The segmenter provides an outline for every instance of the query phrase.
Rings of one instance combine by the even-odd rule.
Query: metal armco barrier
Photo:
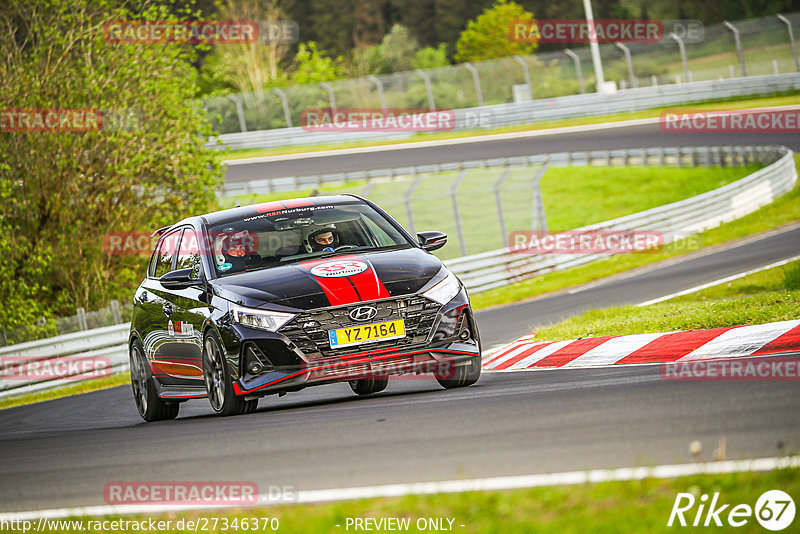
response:
[[[34,362],[42,365],[51,364],[59,358],[70,356],[78,358],[102,358],[107,360],[111,367],[111,373],[127,370],[129,363],[127,345],[130,323],[122,323],[117,325],[72,333],[60,336],[23,343],[0,348],[0,398],[12,395],[39,391],[67,385],[80,380],[79,375],[67,372],[64,377],[21,380],[10,380],[6,378],[13,365],[22,357],[27,362]]]
[[[783,74],[645,87],[630,89],[611,94],[594,93],[565,96],[520,103],[495,105],[455,110],[456,121],[455,131],[493,128],[563,119],[605,115],[687,104],[722,98],[764,95],[800,89],[800,73]],[[300,127],[277,129],[225,134],[209,140],[207,148],[220,148],[225,145],[233,149],[270,148],[337,143],[364,140],[388,140],[409,138],[413,133],[369,132],[309,132]]]
[[[551,165],[659,165],[663,166],[740,165],[757,162],[769,165],[742,179],[694,197],[627,216],[584,227],[578,230],[646,230],[662,232],[665,243],[705,230],[746,215],[771,202],[794,187],[797,177],[792,150],[782,146],[745,146],[741,147],[676,147],[563,153],[437,165],[436,171],[471,167],[518,166],[540,165],[546,161]],[[556,254],[534,255],[513,253],[507,248],[444,262],[462,281],[470,291],[476,292],[498,287],[551,271],[564,269],[607,256],[603,254]],[[125,371],[128,366],[127,344],[129,324],[127,323],[0,348],[0,373],[8,368],[7,357],[22,357],[51,362],[64,356],[99,357],[109,358],[113,372]],[[0,398],[25,393],[62,386],[71,382],[62,379],[15,381],[0,379]],[[418,166],[418,172],[435,172],[428,166]]]
[[[696,164],[711,164],[734,157],[755,157],[770,165],[742,179],[709,192],[684,200],[623,217],[587,226],[576,230],[648,230],[662,233],[665,244],[711,228],[751,213],[795,187],[797,176],[792,150],[781,146],[766,147],[720,147],[656,149],[638,150],[645,161],[653,151],[664,160],[681,163],[687,159]],[[549,272],[579,265],[607,256],[603,254],[535,254],[515,253],[504,247],[498,250],[447,261],[447,266],[456,273],[468,289],[476,292],[494,288]],[[572,164],[592,164],[591,152],[581,163],[573,160]]]

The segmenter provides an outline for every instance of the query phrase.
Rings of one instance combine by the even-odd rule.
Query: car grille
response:
[[[396,346],[400,347],[424,344],[427,340],[441,305],[423,297],[415,296],[405,298],[393,299],[364,304],[356,304],[307,312],[298,315],[283,327],[279,332],[285,335],[309,358],[339,357],[354,353]],[[405,324],[406,338],[375,342],[335,349],[330,349],[328,330],[390,320],[403,319]],[[372,320],[360,323],[352,321],[349,316],[350,310],[366,304],[377,309],[377,314]]]

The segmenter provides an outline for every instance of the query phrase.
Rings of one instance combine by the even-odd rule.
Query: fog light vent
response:
[[[247,372],[252,375],[257,375],[263,373],[264,371],[272,369],[273,366],[269,360],[254,343],[246,343],[244,351],[245,358],[244,365]]]

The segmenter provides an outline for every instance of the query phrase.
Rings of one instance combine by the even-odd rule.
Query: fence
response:
[[[67,356],[88,361],[97,360],[107,364],[107,373],[120,372],[128,369],[128,356],[127,343],[130,323],[126,322],[117,325],[77,332],[60,336],[0,348],[0,374],[3,378],[0,382],[0,397],[35,392],[65,385],[65,381],[80,380],[83,376],[80,370],[66,372],[56,377],[16,380],[6,380],[6,375],[21,358],[26,362],[38,362],[43,367],[56,361]]]
[[[124,319],[129,318],[132,311],[132,303],[128,302],[121,305],[117,300],[111,300],[108,306],[91,312],[85,312],[84,308],[77,308],[76,315],[49,320],[45,318],[30,326],[7,329],[0,324],[0,347],[84,330],[88,330],[122,323]]]
[[[498,249],[507,245],[508,230],[548,230],[540,182],[548,167],[562,167],[572,165],[640,165],[663,166],[675,165],[696,166],[712,162],[717,165],[736,166],[755,162],[766,163],[766,154],[753,147],[702,148],[690,149],[679,159],[673,149],[655,148],[584,152],[570,152],[464,161],[285,178],[278,178],[226,185],[223,194],[231,196],[288,191],[337,185],[337,193],[354,193],[376,202],[413,233],[420,230],[436,229],[448,233],[452,245],[436,253],[440,258],[448,260]]]
[[[771,202],[794,187],[797,177],[792,151],[785,147],[720,147],[624,150],[620,156],[636,163],[648,162],[651,158],[667,164],[680,165],[688,164],[703,165],[759,160],[770,165],[742,179],[701,195],[627,216],[584,227],[578,230],[644,230],[661,232],[666,243],[715,227],[724,222],[741,217]],[[558,254],[536,255],[515,253],[506,248],[445,262],[449,268],[460,277],[465,286],[474,291],[484,291],[545,273],[586,263],[605,256],[594,254]],[[590,166],[594,160],[613,159],[615,151],[603,153],[587,153],[583,162]],[[560,159],[550,156],[551,166]]]
[[[568,50],[551,52],[428,69],[274,89],[205,99],[202,103],[216,133],[226,134],[300,127],[301,111],[311,108],[374,108],[463,109],[556,98],[596,91],[594,73],[588,46],[582,45]],[[619,47],[612,43],[599,46],[606,80],[613,81],[621,89],[663,86],[688,82],[736,80],[746,76],[765,76],[783,73],[800,72],[800,67],[790,34],[800,34],[800,12],[783,17],[771,16],[735,22],[732,26],[739,35],[740,54],[731,27],[721,24],[705,27],[699,39],[683,34],[680,47],[677,39],[668,37],[657,43],[632,43]],[[663,21],[667,31],[675,28],[675,21]],[[630,54],[630,64],[626,61],[625,46]]]
[[[455,131],[484,129],[565,119],[598,116],[663,107],[683,105],[715,99],[774,94],[800,90],[800,73],[792,73],[670,85],[658,85],[621,91],[614,94],[592,93],[536,100],[529,102],[503,104],[455,110]],[[402,139],[410,137],[411,133],[341,131],[309,132],[299,127],[225,134],[208,142],[206,148],[219,148],[224,145],[232,149],[264,148],[349,142],[353,141]]]
[[[651,165],[682,166],[711,165],[744,165],[757,161],[768,166],[742,179],[701,195],[627,216],[585,227],[582,230],[630,230],[643,229],[662,232],[666,242],[714,227],[752,212],[790,190],[798,180],[792,152],[783,146],[745,146],[741,147],[695,147],[655,148],[565,153],[483,161],[483,168],[499,167],[506,170],[515,165],[521,168],[537,166],[540,171],[547,165]],[[569,255],[561,254],[539,255],[516,254],[506,248],[445,261],[449,268],[459,276],[469,290],[476,292],[497,287],[543,273],[575,266],[597,259],[599,255]],[[0,372],[7,367],[7,357],[21,356],[46,362],[68,355],[90,358],[100,356],[107,358],[113,371],[127,370],[127,343],[128,323],[114,326],[16,345],[0,349]],[[63,380],[40,380],[12,381],[2,380],[0,384],[0,398],[63,385]],[[462,170],[470,166],[470,162],[461,162]]]

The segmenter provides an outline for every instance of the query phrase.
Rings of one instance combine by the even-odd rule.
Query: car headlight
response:
[[[236,306],[232,306],[231,311],[233,321],[244,326],[275,332],[295,316],[295,314],[280,312],[260,310]]]
[[[443,305],[447,303],[455,297],[459,292],[461,288],[461,284],[453,273],[448,270],[446,277],[435,285],[430,289],[423,293],[423,296],[431,299]]]

